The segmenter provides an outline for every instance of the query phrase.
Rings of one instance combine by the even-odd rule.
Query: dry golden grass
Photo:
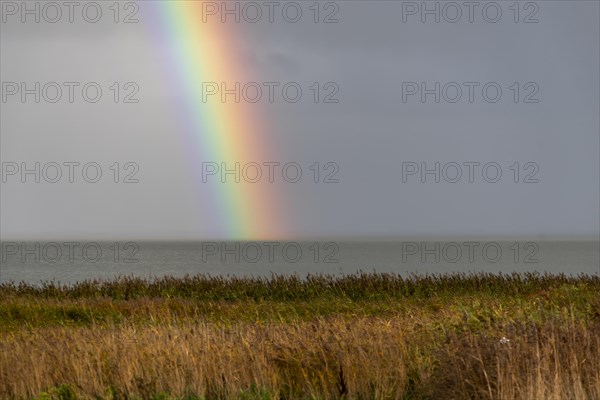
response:
[[[168,284],[159,287],[170,294],[154,293],[136,283],[142,295],[124,297],[88,287],[74,294],[72,288],[40,292],[30,287],[0,287],[0,399],[397,399],[600,400],[600,279],[566,280],[562,278],[507,282],[495,277],[467,282],[461,289],[461,278],[415,283],[405,295],[400,292],[403,286],[392,278],[362,277],[359,283],[352,281],[341,291],[334,280],[335,292],[324,293],[296,282],[288,291],[279,280],[281,299],[254,282],[251,291],[240,281],[234,283],[239,293],[235,299],[219,301],[216,288],[208,300],[190,284],[188,296],[173,296]],[[435,283],[442,289],[428,288]]]
[[[588,325],[582,322],[573,320],[558,324],[554,321],[547,321],[541,326],[534,324],[517,324],[506,327],[506,336],[511,338],[509,342],[503,342],[486,335],[481,336],[470,333],[462,336],[452,335],[449,346],[445,346],[440,361],[442,366],[436,373],[439,379],[432,398],[519,400],[523,399],[556,400],[570,399],[577,400],[600,400],[600,324]]]
[[[355,320],[333,319],[293,324],[239,324],[226,329],[212,324],[144,327],[124,326],[105,328],[52,328],[11,334],[3,338],[0,345],[3,355],[0,365],[0,398],[32,397],[59,383],[68,384],[90,398],[104,393],[110,384],[120,392],[146,399],[162,391],[181,397],[191,393],[208,398],[236,398],[243,389],[261,388],[269,393],[269,397],[278,398],[284,394],[292,394],[298,398],[321,398],[334,399],[345,393],[350,398],[403,398],[407,384],[407,345],[410,341],[402,328],[401,320],[389,320],[360,318]]]

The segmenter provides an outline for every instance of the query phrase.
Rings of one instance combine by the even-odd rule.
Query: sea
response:
[[[577,241],[485,240],[455,239],[457,240],[326,240],[293,242],[283,241],[229,242],[225,241],[153,242],[118,241],[114,242],[72,241],[38,242],[4,241],[0,243],[0,283],[12,282],[39,285],[49,282],[71,284],[87,280],[108,280],[120,276],[132,276],[152,279],[156,277],[193,275],[270,277],[274,275],[294,275],[305,277],[310,274],[344,275],[360,273],[390,273],[404,276],[433,274],[489,272],[506,274],[531,272],[574,275],[600,275],[600,242],[596,240]]]

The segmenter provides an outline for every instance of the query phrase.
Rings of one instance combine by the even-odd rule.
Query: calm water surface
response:
[[[361,271],[395,273],[405,275],[412,273],[438,273],[482,271],[507,273],[532,271],[574,274],[600,274],[600,244],[596,241],[476,241],[458,240],[441,242],[398,241],[240,242],[52,242],[5,242],[1,243],[0,281],[26,282],[35,284],[52,280],[63,283],[72,283],[88,279],[108,279],[118,275],[148,277],[169,275],[180,276],[190,274],[270,276],[274,274],[296,274],[302,277],[310,273],[349,274]]]

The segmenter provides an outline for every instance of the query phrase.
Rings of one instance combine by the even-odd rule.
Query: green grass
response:
[[[530,294],[559,287],[600,288],[600,277],[596,275],[567,276],[531,273],[519,274],[488,274],[416,275],[405,277],[393,274],[362,273],[338,277],[327,275],[310,275],[304,279],[297,276],[283,276],[275,275],[269,278],[245,277],[228,277],[199,275],[179,278],[165,277],[149,280],[131,277],[119,277],[111,281],[90,280],[71,285],[60,285],[54,282],[44,282],[39,286],[26,284],[5,283],[0,286],[0,296],[32,296],[37,298],[56,299],[108,298],[115,300],[131,300],[141,298],[186,298],[205,301],[274,300],[278,301],[309,300],[316,298],[346,298],[354,300],[417,298],[428,298],[434,295],[453,295],[470,293],[513,296]]]
[[[111,281],[88,281],[69,286],[46,283],[40,286],[6,283],[0,285],[0,326],[5,330],[54,325],[90,326],[95,324],[144,323],[162,323],[173,320],[201,320],[209,322],[245,321],[250,322],[290,322],[334,315],[359,316],[389,316],[417,311],[434,314],[450,310],[460,311],[472,323],[492,320],[506,314],[518,318],[539,319],[545,314],[568,306],[577,317],[595,317],[600,289],[600,276],[579,276],[526,274],[496,275],[488,274],[403,277],[385,274],[359,274],[336,278],[331,276],[310,276],[306,279],[276,276],[272,278],[229,278],[200,276],[180,278],[166,277],[150,281],[141,279],[124,277]]]

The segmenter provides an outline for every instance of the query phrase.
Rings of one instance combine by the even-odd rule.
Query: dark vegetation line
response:
[[[358,300],[383,298],[428,297],[441,294],[448,295],[456,294],[485,293],[501,295],[526,295],[566,285],[580,285],[600,291],[600,275],[590,275],[542,274],[529,272],[520,274],[464,273],[432,275],[413,275],[406,278],[396,274],[376,273],[361,273],[343,276],[321,275],[310,275],[305,278],[297,276],[274,275],[269,278],[197,275],[178,278],[169,276],[151,279],[132,277],[118,277],[112,280],[88,280],[69,285],[52,282],[43,282],[39,285],[11,282],[0,284],[0,297],[24,296],[29,297],[64,299],[94,298],[103,297],[115,299],[159,298],[188,298],[200,300],[304,300],[322,297],[340,297]]]

